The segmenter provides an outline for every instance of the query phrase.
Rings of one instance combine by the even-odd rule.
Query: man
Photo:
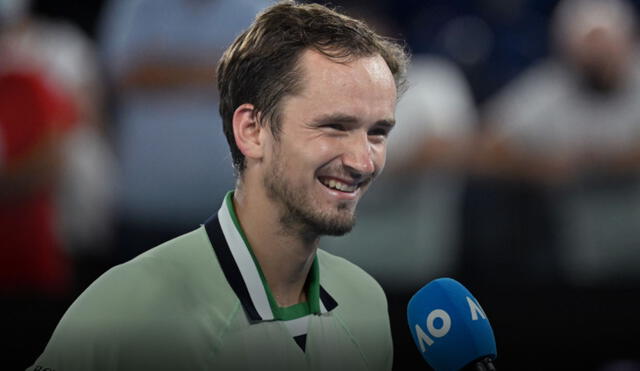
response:
[[[362,23],[318,5],[301,5],[283,1],[266,10],[225,52],[218,67],[220,110],[238,177],[236,191],[228,193],[218,213],[198,229],[159,246],[106,273],[82,294],[63,317],[43,355],[36,362],[32,370],[147,369],[195,370],[200,369],[233,370],[354,370],[391,369],[392,348],[385,295],[379,285],[358,267],[317,249],[319,236],[346,234],[353,226],[356,203],[385,164],[386,138],[393,125],[397,93],[402,87],[407,55],[397,45],[376,35]]]
[[[501,228],[506,231],[517,231],[521,235],[509,237],[503,245],[491,240],[468,257],[482,277],[487,277],[487,268],[496,264],[495,256],[502,256],[502,268],[492,270],[498,280],[508,272],[513,272],[529,281],[557,285],[561,278],[572,284],[590,286],[638,279],[640,232],[640,184],[638,177],[640,166],[640,68],[637,44],[637,21],[634,6],[625,0],[567,0],[559,3],[553,15],[550,32],[553,51],[551,55],[533,66],[486,103],[484,117],[489,146],[484,156],[485,169],[491,174],[519,181],[515,195],[519,209],[512,209],[504,218],[517,221],[521,227]],[[484,218],[469,218],[475,233],[468,238],[476,244],[486,238],[488,229],[503,224],[479,209]],[[514,238],[523,243],[514,244]],[[520,215],[514,219],[513,211]]]

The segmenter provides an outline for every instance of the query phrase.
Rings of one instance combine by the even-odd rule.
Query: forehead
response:
[[[382,120],[393,121],[394,117],[396,101],[396,88],[392,74],[383,58],[378,55],[356,58],[345,61],[336,61],[315,50],[305,50],[298,61],[298,66],[301,70],[301,91],[297,94],[284,98],[282,110],[284,122],[291,121],[299,123],[312,122],[321,116],[334,115],[352,117],[362,125],[369,125]]]
[[[301,56],[298,65],[302,72],[302,91],[291,99],[300,102],[301,98],[313,101],[318,105],[324,105],[323,109],[355,109],[360,108],[370,114],[380,114],[392,117],[396,101],[396,88],[393,76],[384,59],[379,55],[355,58],[344,61],[335,61],[314,50],[305,50]]]
[[[341,82],[345,84],[351,81],[363,84],[369,83],[380,84],[387,84],[394,79],[392,74],[383,58],[379,55],[368,56],[364,57],[351,57],[351,59],[331,59],[325,55],[315,50],[307,49],[302,54],[298,63],[304,73],[304,78],[306,82],[319,83]]]

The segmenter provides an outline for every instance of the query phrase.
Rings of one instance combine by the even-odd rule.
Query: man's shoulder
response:
[[[360,302],[369,302],[373,301],[382,304],[386,307],[386,297],[382,288],[378,282],[371,275],[355,264],[342,257],[330,253],[319,248],[317,253],[320,270],[321,284],[333,295],[337,295],[348,300],[354,299]]]
[[[208,260],[214,258],[213,254],[208,254],[206,243],[206,237],[201,227],[152,248],[125,263],[115,266],[107,271],[90,286],[88,290],[103,289],[131,290],[143,285],[149,290],[149,284],[153,286],[162,285],[171,281],[178,275],[192,274],[193,269],[202,263],[202,259]],[[127,280],[131,283],[126,288],[117,285],[121,280]]]
[[[129,313],[138,307],[146,311],[149,306],[160,305],[170,307],[175,305],[180,307],[213,295],[212,290],[224,289],[224,285],[217,284],[224,278],[204,228],[201,227],[155,247],[127,262],[116,266],[107,271],[85,290],[76,303],[83,306],[96,302],[103,304],[109,300],[111,307],[123,308]],[[146,315],[154,316],[155,311]]]
[[[202,348],[215,342],[217,332],[223,330],[238,304],[232,290],[227,286],[203,227],[155,247],[124,264],[113,267],[90,285],[69,308],[58,325],[39,363],[55,365],[61,368],[80,369],[103,363],[109,365],[113,362],[129,365],[144,359],[161,359],[175,357],[167,364],[186,362],[191,359],[197,360],[209,350]],[[155,354],[159,349],[167,350],[161,354]]]

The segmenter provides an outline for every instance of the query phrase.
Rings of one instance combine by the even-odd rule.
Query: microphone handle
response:
[[[472,362],[463,368],[461,371],[496,371],[496,368],[491,358],[489,357],[485,357],[483,358],[482,358]]]

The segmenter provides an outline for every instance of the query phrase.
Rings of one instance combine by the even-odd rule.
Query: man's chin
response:
[[[350,226],[341,226],[336,228],[326,229],[325,228],[324,233],[321,233],[321,235],[332,236],[337,237],[342,236],[348,233],[353,229],[353,225],[348,225]]]
[[[289,202],[286,215],[281,219],[284,225],[297,226],[302,228],[300,231],[308,238],[316,238],[323,235],[336,236],[341,236],[350,232],[353,228],[355,224],[354,204],[344,202],[324,210],[319,206],[304,208],[299,208]],[[311,207],[311,202],[306,204]]]
[[[350,215],[348,216],[344,216],[332,218],[331,220],[325,220],[314,223],[314,228],[318,233],[319,235],[338,236],[342,236],[350,232],[353,228],[355,224],[355,215]]]

